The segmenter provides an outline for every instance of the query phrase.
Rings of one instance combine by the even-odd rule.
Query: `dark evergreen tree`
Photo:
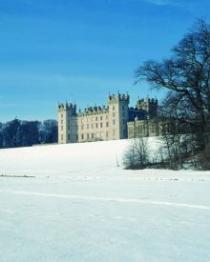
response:
[[[42,122],[36,121],[23,121],[16,119],[15,119],[4,124],[0,124],[0,148],[16,147],[25,146],[31,146],[37,144],[43,144],[56,143],[57,141],[57,121],[55,120],[47,120]]]

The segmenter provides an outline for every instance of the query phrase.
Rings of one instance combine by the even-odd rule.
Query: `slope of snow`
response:
[[[127,140],[67,145],[38,146],[27,148],[0,150],[0,174],[9,175],[0,177],[0,241],[1,261],[5,262],[16,261],[26,262],[31,261],[47,262],[74,261],[141,261],[193,261],[210,261],[210,189],[210,172],[205,172],[154,170],[135,171],[123,170],[122,165],[123,154],[130,142]],[[154,138],[150,138],[149,144],[151,152],[155,155],[160,142]],[[21,177],[25,175],[35,177]]]
[[[77,174],[92,173],[92,171],[104,171],[109,173],[112,170],[119,171],[117,167],[122,166],[122,162],[125,151],[131,142],[128,140],[119,140],[117,141],[95,142],[91,143],[69,144],[63,145],[59,145],[37,146],[24,148],[8,149],[0,150],[0,171],[3,173],[34,175],[41,175],[48,174],[46,175]],[[149,138],[151,152],[155,153],[160,142],[154,138]]]

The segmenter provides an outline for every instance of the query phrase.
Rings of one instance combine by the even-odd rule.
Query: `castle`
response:
[[[108,98],[107,106],[99,106],[89,107],[82,111],[77,112],[77,108],[76,105],[69,103],[62,103],[58,105],[58,143],[62,144],[69,143],[86,142],[108,140],[113,140],[143,136],[159,135],[159,125],[157,118],[158,101],[154,99],[144,99],[138,100],[135,108],[129,106],[130,98],[128,94],[118,94],[116,95],[110,95]]]

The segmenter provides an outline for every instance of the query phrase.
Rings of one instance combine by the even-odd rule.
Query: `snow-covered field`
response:
[[[23,262],[101,261],[135,261],[142,262],[165,261],[210,262],[210,172],[201,172],[183,171],[179,172],[155,170],[135,171],[122,170],[122,156],[128,145],[128,140],[66,145],[39,146],[28,148],[0,150],[0,262],[18,261]],[[155,154],[159,142],[151,137],[150,142],[151,151]]]

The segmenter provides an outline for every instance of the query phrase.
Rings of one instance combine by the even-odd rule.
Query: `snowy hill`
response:
[[[119,172],[119,167],[123,168],[122,164],[123,156],[128,147],[131,142],[130,140],[117,140],[111,141],[85,143],[58,145],[38,146],[23,148],[10,149],[0,150],[0,172],[5,174],[32,175],[43,175],[47,174],[51,176],[54,175],[66,175],[99,172],[105,172],[109,175],[111,171]],[[155,154],[159,141],[154,138],[149,138],[149,146],[152,153]]]
[[[122,166],[122,159],[125,151],[129,144],[129,140],[77,144],[42,146],[37,146],[26,148],[0,150],[0,173],[6,176],[0,176],[0,246],[2,262],[38,262],[72,262],[76,261],[95,262],[129,261],[140,262],[173,261],[210,262],[209,248],[210,244],[210,172],[205,172],[154,170],[132,171],[124,170]],[[149,149],[155,156],[159,143],[158,139],[149,138]]]
[[[37,146],[25,148],[9,149],[0,151],[0,170],[4,173],[36,174],[43,174],[47,173],[48,175],[57,174],[72,174],[98,170],[102,170],[110,168],[115,168],[118,160],[121,161],[122,155],[128,143],[125,139],[118,141],[99,142],[91,143],[69,144],[63,145],[59,145]]]

